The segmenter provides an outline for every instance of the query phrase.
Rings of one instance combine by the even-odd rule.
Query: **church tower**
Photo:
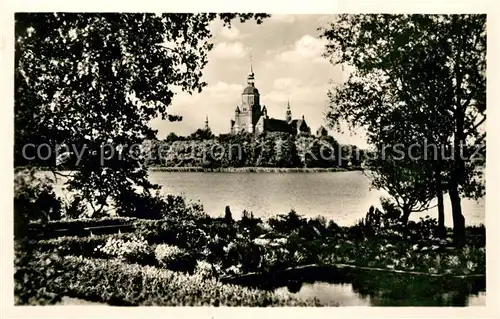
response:
[[[255,79],[252,64],[250,61],[250,71],[247,77],[247,85],[242,94],[242,102],[240,112],[240,130],[244,130],[248,132],[253,133],[254,131],[254,127],[261,115],[260,95],[258,90],[255,86]]]

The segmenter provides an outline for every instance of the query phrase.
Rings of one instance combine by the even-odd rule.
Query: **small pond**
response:
[[[341,306],[485,306],[486,300],[486,287],[485,276],[472,278],[434,277],[423,275],[413,275],[374,271],[346,269],[340,269],[329,267],[308,267],[301,269],[291,270],[283,273],[266,276],[258,275],[238,278],[234,283],[269,290],[273,290],[279,293],[289,293],[302,298],[316,298],[325,303],[334,304]]]

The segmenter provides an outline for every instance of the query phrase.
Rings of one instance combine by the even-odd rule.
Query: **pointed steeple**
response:
[[[250,61],[250,74],[252,75],[254,74],[253,70],[252,59],[252,51],[250,51],[249,59]]]
[[[249,57],[250,71],[247,78],[247,84],[251,86],[254,86],[254,79],[255,81],[254,75],[252,61],[252,52],[250,51]]]

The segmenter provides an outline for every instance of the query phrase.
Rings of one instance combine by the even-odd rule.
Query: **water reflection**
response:
[[[485,277],[467,279],[430,277],[419,275],[410,276],[408,275],[377,272],[355,271],[344,269],[335,269],[324,267],[315,267],[313,268],[296,270],[264,277],[249,277],[238,280],[240,284],[281,292],[287,291],[299,297],[306,298],[317,298],[324,302],[335,303],[341,306],[460,306],[485,305]]]

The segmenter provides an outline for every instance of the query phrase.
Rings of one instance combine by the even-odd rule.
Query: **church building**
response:
[[[257,134],[261,134],[265,132],[284,132],[295,135],[304,134],[310,134],[311,131],[305,120],[303,114],[301,119],[292,119],[292,115],[290,107],[290,102],[288,102],[287,107],[285,120],[269,118],[266,106],[260,105],[260,95],[258,90],[255,86],[254,72],[250,65],[250,72],[247,78],[247,86],[243,91],[241,105],[236,106],[234,117],[230,122],[230,130],[231,134],[237,134],[243,132],[247,132]]]

